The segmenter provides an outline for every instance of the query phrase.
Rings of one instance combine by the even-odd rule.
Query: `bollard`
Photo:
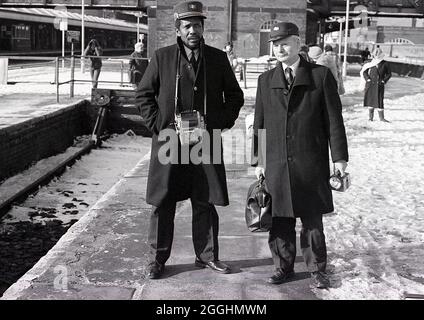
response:
[[[75,58],[73,55],[71,58],[71,67],[70,84],[70,98],[73,98],[74,96],[74,83],[75,65]]]
[[[60,58],[56,57],[55,62],[55,75],[56,91],[57,103],[59,103],[59,59]]]
[[[125,62],[121,61],[121,81],[120,85],[122,88],[123,84],[123,75],[124,67],[124,63]]]

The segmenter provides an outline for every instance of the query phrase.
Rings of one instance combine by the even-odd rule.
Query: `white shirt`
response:
[[[292,71],[293,78],[295,78],[298,67],[300,62],[300,58],[298,58],[296,62],[295,62],[290,66],[286,65],[288,64],[282,63],[283,70],[285,73],[286,69],[286,68],[290,68]]]

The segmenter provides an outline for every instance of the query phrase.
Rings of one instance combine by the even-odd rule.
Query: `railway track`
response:
[[[79,220],[124,174],[132,169],[149,149],[149,140],[138,136],[131,135],[113,135],[104,140],[101,147],[96,147],[94,143],[89,141],[90,137],[85,136],[68,156],[62,157],[61,161],[55,160],[56,164],[49,170],[45,170],[42,177],[23,190],[15,194],[6,204],[2,203],[3,217],[0,221],[0,283],[0,296],[8,287],[14,283],[48,252],[73,224]],[[38,172],[39,167],[32,170]]]

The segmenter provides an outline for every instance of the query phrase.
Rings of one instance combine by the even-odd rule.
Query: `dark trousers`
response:
[[[205,262],[218,260],[218,235],[219,217],[214,205],[208,202],[208,191],[204,184],[208,185],[203,174],[198,170],[202,170],[200,166],[191,166],[191,189],[192,189],[190,198],[192,207],[192,239],[196,256]],[[151,260],[164,264],[170,256],[173,239],[174,229],[174,221],[177,201],[169,198],[163,201],[160,206],[155,207],[153,205],[150,220],[149,239]]]
[[[289,272],[294,270],[294,266],[296,255],[296,218],[273,217],[272,222],[272,227],[270,231],[268,241],[274,263],[276,269],[281,269],[285,272]],[[322,271],[324,272],[326,268],[327,256],[325,237],[323,230],[322,215],[310,217],[301,217],[302,227],[300,235],[300,244],[303,257],[309,272]]]

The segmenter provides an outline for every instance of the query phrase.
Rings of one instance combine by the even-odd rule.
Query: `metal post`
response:
[[[345,20],[346,18],[345,25],[345,30],[344,49],[344,57],[342,75],[344,77],[346,77],[347,69],[347,42],[348,38],[349,20],[349,16],[350,0],[347,0],[346,3],[346,15]]]
[[[343,23],[343,19],[339,18],[341,19],[338,19],[340,29],[339,27],[339,33],[338,46],[339,44],[338,53],[338,59],[342,58],[341,57],[342,38],[342,31]]]
[[[246,78],[247,71],[246,73],[247,65],[245,61],[243,64],[243,74],[244,84],[244,88],[247,89],[247,76]]]
[[[140,17],[138,13],[137,16],[137,41],[136,39],[137,44],[140,40],[139,41],[140,37],[139,35],[140,33],[140,25],[139,27]]]
[[[57,103],[59,103],[59,57],[56,57],[55,62],[55,73],[56,91]]]
[[[70,84],[70,98],[73,98],[74,96],[74,81],[75,75],[74,77],[75,71],[75,58],[73,55],[71,58],[71,67]]]
[[[65,67],[65,31],[66,30],[62,29],[62,69],[66,68]]]
[[[81,21],[81,73],[83,73],[84,75],[85,69],[84,71],[85,63],[84,58],[85,40],[85,25],[84,21],[85,9],[85,0],[82,0],[81,16],[82,14]]]
[[[120,85],[122,88],[123,84],[123,75],[124,67],[124,63],[125,62],[121,61],[121,81]]]

